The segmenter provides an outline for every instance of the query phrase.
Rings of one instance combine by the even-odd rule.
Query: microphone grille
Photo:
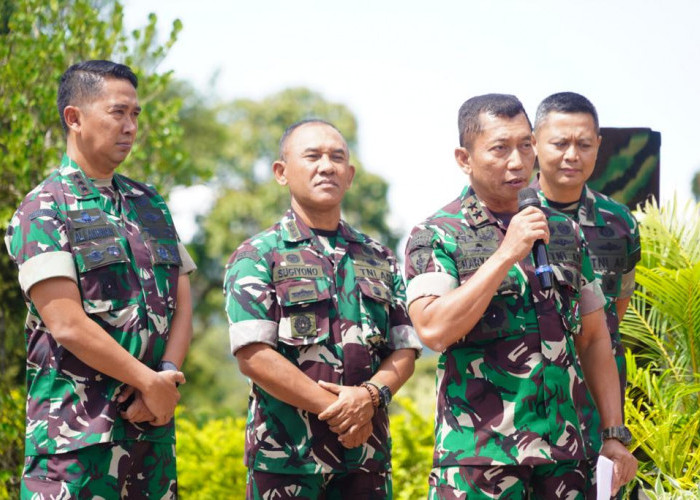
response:
[[[539,207],[541,204],[537,192],[534,188],[527,187],[518,191],[518,209],[521,210],[529,206],[535,206]]]

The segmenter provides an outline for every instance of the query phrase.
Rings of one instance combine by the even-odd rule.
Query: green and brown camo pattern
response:
[[[420,343],[412,327],[405,308],[405,287],[394,255],[385,247],[341,221],[336,237],[316,236],[291,209],[276,225],[242,243],[229,260],[224,282],[224,289],[233,352],[246,345],[260,342],[269,344],[314,381],[323,380],[343,385],[357,385],[371,378],[383,360],[393,351],[407,348],[420,350]],[[390,470],[390,444],[387,410],[377,410],[373,419],[374,433],[364,445],[353,449],[345,449],[325,422],[319,421],[317,416],[284,403],[253,384],[250,398],[244,462],[249,467],[261,471],[296,474],[340,473],[353,470],[376,471]]]
[[[624,275],[632,271],[641,257],[641,244],[637,221],[626,206],[585,185],[578,208],[573,214],[566,213],[581,226],[587,243],[595,276],[600,282],[605,299],[605,314],[619,376],[622,400],[621,404],[624,409],[624,392],[626,385],[626,372],[625,351],[620,334],[616,302],[621,295],[622,279]],[[600,418],[592,398],[585,385],[581,383],[577,389],[577,399],[583,415],[583,431],[589,456],[596,456],[602,445]],[[530,186],[536,189],[541,189],[536,178]],[[540,198],[544,206],[548,206],[548,200],[540,193]]]
[[[572,338],[581,331],[580,301],[582,288],[586,287],[602,305],[603,299],[595,278],[583,235],[578,225],[563,215],[544,208],[549,220],[550,238],[549,251],[558,257],[552,263],[555,286],[550,291],[541,290],[530,254],[511,269],[479,322],[471,332],[441,353],[438,361],[434,467],[469,465],[536,465],[561,460],[576,460],[585,458],[578,413],[573,400],[572,389],[582,378]],[[409,298],[437,294],[426,285],[433,273],[443,274],[456,287],[467,281],[496,250],[503,240],[506,227],[484,207],[470,188],[465,188],[461,196],[413,229],[406,248],[406,274]]]
[[[175,310],[180,259],[177,247],[178,238],[165,202],[152,188],[117,174],[112,181],[116,189],[98,188],[71,159],[65,155],[60,167],[28,194],[12,218],[6,236],[6,243],[9,253],[20,269],[32,259],[48,252],[64,252],[73,258],[84,311],[129,352],[148,366],[155,368],[160,361],[169,335],[170,321]],[[153,427],[148,424],[132,424],[120,417],[117,398],[124,385],[86,365],[54,340],[29,297],[25,295],[28,311],[25,329],[27,352],[27,412],[26,455],[62,453],[98,443],[129,439],[174,442],[174,426]]]

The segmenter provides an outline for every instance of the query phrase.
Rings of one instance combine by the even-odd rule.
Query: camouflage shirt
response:
[[[371,378],[381,363],[392,351],[408,348],[420,350],[420,343],[412,327],[405,308],[405,288],[394,255],[385,247],[341,222],[335,237],[318,236],[290,209],[279,223],[241,244],[229,261],[224,283],[232,351],[253,343],[267,343],[314,381],[323,380],[344,385],[357,385]],[[363,446],[345,450],[328,426],[314,415],[280,401],[253,383],[250,399],[244,462],[250,468],[272,472],[295,474],[335,473],[354,470],[383,471],[390,469],[390,445],[387,410],[377,410],[372,420],[374,433]]]
[[[11,256],[18,266],[20,283],[29,309],[25,329],[27,352],[27,426],[25,450],[27,455],[62,453],[94,444],[128,439],[174,443],[174,426],[153,427],[146,423],[134,425],[119,416],[117,397],[125,384],[104,375],[80,361],[53,338],[27,294],[33,285],[47,278],[62,276],[77,281],[85,312],[131,354],[153,369],[160,361],[168,338],[170,321],[175,311],[178,276],[182,263],[177,237],[166,203],[152,188],[119,175],[114,175],[111,187],[97,187],[72,160],[64,156],[61,166],[26,196],[11,220],[6,235],[6,245]]]
[[[618,372],[624,407],[624,392],[626,384],[626,369],[625,354],[619,330],[619,321],[616,305],[617,300],[629,297],[634,293],[634,269],[641,256],[641,246],[637,222],[626,206],[584,185],[580,200],[568,207],[557,208],[580,224],[587,242],[595,275],[600,281],[606,301],[605,308],[606,320],[610,334]],[[585,398],[580,402],[584,416],[586,444],[594,454],[603,446],[600,437],[600,419],[593,402],[584,384],[580,389]],[[551,204],[540,191],[540,195],[543,205],[547,206]],[[540,190],[538,177],[530,186]]]
[[[478,323],[467,335],[441,353],[438,361],[434,467],[468,465],[534,465],[556,461],[585,458],[579,427],[579,416],[572,399],[571,387],[581,376],[572,337],[580,333],[582,315],[603,307],[603,296],[594,277],[586,246],[579,228],[571,219],[545,208],[551,237],[548,249],[555,279],[553,289],[546,291],[541,288],[530,254],[512,267]],[[466,282],[497,249],[503,240],[507,227],[483,205],[470,188],[466,188],[460,197],[414,228],[406,246],[407,303],[424,296],[440,296]]]

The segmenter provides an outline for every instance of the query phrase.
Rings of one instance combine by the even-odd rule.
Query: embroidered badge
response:
[[[296,338],[303,337],[310,337],[316,335],[316,315],[312,312],[305,312],[303,313],[293,313],[290,317],[292,332],[292,336]]]

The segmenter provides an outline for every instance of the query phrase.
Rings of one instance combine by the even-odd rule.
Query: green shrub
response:
[[[22,469],[24,451],[25,405],[26,396],[22,390],[14,389],[7,391],[3,389],[0,394],[0,499],[13,498],[19,498],[19,487]]]
[[[246,475],[247,470],[243,463],[243,456],[245,433],[245,418],[227,417],[209,420],[200,424],[189,418],[185,409],[177,414],[177,452],[178,490],[181,498],[196,499],[245,498]]]
[[[397,397],[396,402],[402,410],[390,416],[390,428],[393,442],[392,453],[393,484],[394,496],[397,500],[412,500],[418,498],[426,498],[428,491],[428,476],[432,467],[434,439],[432,420],[426,417],[419,412],[414,401],[405,397]]]

